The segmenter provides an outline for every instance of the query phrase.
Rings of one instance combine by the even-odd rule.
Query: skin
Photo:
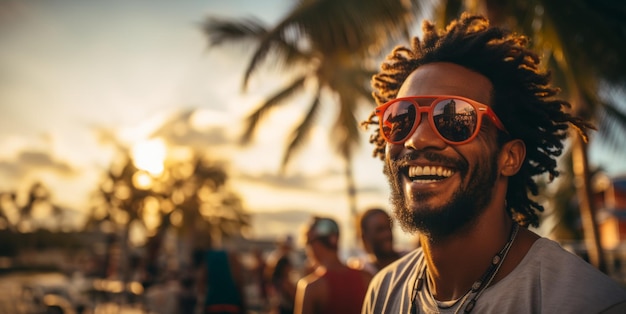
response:
[[[394,210],[405,231],[420,231],[419,238],[424,250],[430,279],[429,288],[434,297],[441,301],[457,299],[466,293],[474,282],[485,272],[492,258],[506,243],[513,223],[505,209],[505,202],[508,178],[518,172],[525,157],[525,146],[521,140],[511,140],[499,148],[496,141],[497,129],[485,119],[478,135],[473,141],[462,145],[449,145],[434,133],[426,118],[424,114],[416,130],[404,143],[386,145],[385,168],[390,180]],[[493,85],[485,76],[456,64],[440,62],[423,65],[410,74],[399,91],[397,97],[424,95],[456,95],[466,97],[490,106]],[[539,236],[521,227],[519,232],[494,282],[501,280],[515,268]],[[411,181],[398,165],[443,166],[453,170],[453,175],[446,179],[435,181]]]
[[[306,276],[298,281],[297,288],[294,313],[301,314],[322,313],[327,303],[333,301],[332,296],[327,295],[328,287],[328,282],[322,277],[328,270],[339,271],[350,269],[340,261],[337,250],[338,236],[329,236],[329,242],[334,244],[334,249],[329,247],[318,241],[307,241],[306,251],[307,255],[317,266],[312,273]],[[366,286],[373,277],[368,273],[361,270],[362,279]]]

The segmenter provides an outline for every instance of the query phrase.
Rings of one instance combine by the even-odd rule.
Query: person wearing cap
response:
[[[339,234],[339,227],[334,219],[323,217],[313,217],[311,221],[307,226],[305,235],[307,255],[316,265],[313,272],[298,281],[297,286],[294,314],[325,313],[331,314],[336,313],[348,314],[360,312],[368,285],[372,277],[368,272],[350,268],[341,261],[338,254]]]

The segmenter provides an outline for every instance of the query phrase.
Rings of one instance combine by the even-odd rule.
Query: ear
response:
[[[499,154],[499,164],[500,174],[509,177],[514,175],[518,172],[522,165],[525,159],[526,151],[525,145],[523,141],[519,139],[515,139],[508,142],[504,144]]]

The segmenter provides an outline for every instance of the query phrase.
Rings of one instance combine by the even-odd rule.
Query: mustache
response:
[[[468,162],[463,159],[451,158],[432,151],[412,151],[395,160],[392,160],[390,164],[392,169],[398,169],[404,167],[408,165],[410,161],[420,158],[424,159],[430,162],[436,163],[440,163],[446,165],[451,165],[461,170],[466,170],[468,167]]]

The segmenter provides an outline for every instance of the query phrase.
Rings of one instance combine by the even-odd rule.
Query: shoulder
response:
[[[377,273],[371,281],[365,299],[363,309],[363,313],[407,313],[410,307],[410,297],[413,286],[417,277],[417,271],[423,263],[423,250],[419,248],[404,255],[404,256],[390,264]]]
[[[327,285],[326,281],[323,276],[321,276],[314,272],[298,280],[297,285],[296,291],[303,296],[306,296],[306,298],[316,299],[322,296],[323,292],[327,290]]]
[[[565,279],[573,279],[572,274],[582,275],[597,280],[614,282],[615,281],[580,257],[566,250],[558,243],[552,240],[545,238],[541,238],[536,241],[520,264],[518,268],[532,270],[542,270],[541,276],[546,276],[553,275]]]
[[[620,288],[616,281],[604,274],[580,257],[566,250],[558,243],[546,238],[541,238],[536,241],[514,272],[533,273],[533,277],[540,279],[544,285],[556,285],[566,283],[577,283],[572,287],[563,286],[566,289],[573,289],[580,288],[582,289],[590,283],[602,284],[603,286]]]
[[[545,238],[537,240],[517,267],[502,280],[485,291],[484,299],[500,300],[498,306],[510,306],[509,311],[522,310],[518,307],[532,307],[541,312],[555,313],[560,312],[598,312],[613,305],[626,300],[626,290],[614,280],[598,270],[581,258],[567,251],[556,242]],[[518,300],[508,305],[506,300]]]
[[[387,266],[374,275],[371,286],[392,286],[403,285],[415,272],[417,267],[423,256],[423,252],[421,248],[416,249],[407,253],[397,260]]]
[[[303,277],[298,280],[297,285],[298,289],[306,290],[317,289],[314,287],[318,287],[322,285],[323,285],[324,279],[320,274],[315,271],[313,271],[313,272]]]

